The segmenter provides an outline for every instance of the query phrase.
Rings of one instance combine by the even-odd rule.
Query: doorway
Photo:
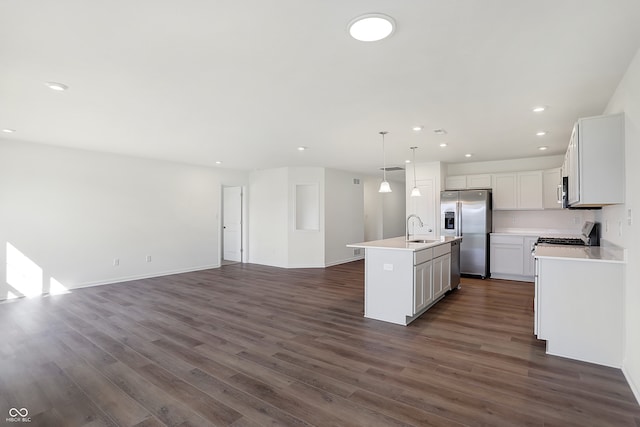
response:
[[[242,187],[223,187],[223,212],[222,216],[223,234],[222,251],[223,255],[222,260],[222,264],[226,264],[238,262],[242,262],[242,255],[243,249],[242,245],[243,237],[242,226],[243,194]]]

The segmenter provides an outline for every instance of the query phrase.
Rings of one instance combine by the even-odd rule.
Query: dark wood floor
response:
[[[211,425],[262,426],[266,425],[369,426],[417,425],[560,426],[640,426],[640,409],[620,371],[546,355],[542,344],[532,334],[533,284],[506,281],[463,279],[463,286],[406,328],[363,318],[363,262],[357,262],[325,269],[287,270],[244,264],[228,265],[219,269],[84,289],[65,295],[22,300],[0,304],[2,339],[0,350],[0,422],[11,408],[27,408],[34,426],[202,426]]]

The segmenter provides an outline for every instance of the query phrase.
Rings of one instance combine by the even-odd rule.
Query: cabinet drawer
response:
[[[496,235],[491,235],[490,240],[492,245],[493,244],[506,244],[519,245],[523,245],[523,237],[521,236],[516,236]]]
[[[449,243],[445,243],[447,244],[440,245],[433,248],[433,257],[435,258],[451,252],[451,244]]]
[[[428,248],[430,249],[419,250],[421,251],[416,251],[414,254],[414,265],[417,265],[428,261],[432,259],[433,259],[433,248]]]

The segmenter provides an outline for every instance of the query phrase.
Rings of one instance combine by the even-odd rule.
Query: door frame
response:
[[[240,225],[241,241],[241,253],[240,262],[244,263],[248,262],[248,240],[247,225],[248,203],[246,203],[247,197],[247,186],[241,185],[220,185],[220,208],[218,218],[219,239],[218,252],[218,265],[222,265],[224,258],[224,188],[240,188],[241,192],[241,227]]]

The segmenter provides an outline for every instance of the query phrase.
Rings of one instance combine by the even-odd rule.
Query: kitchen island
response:
[[[423,239],[415,237],[408,241],[403,237],[351,244],[346,246],[365,249],[365,294],[364,317],[402,325],[407,325],[426,311],[442,298],[451,287],[451,242],[462,237],[444,237],[436,239]]]

